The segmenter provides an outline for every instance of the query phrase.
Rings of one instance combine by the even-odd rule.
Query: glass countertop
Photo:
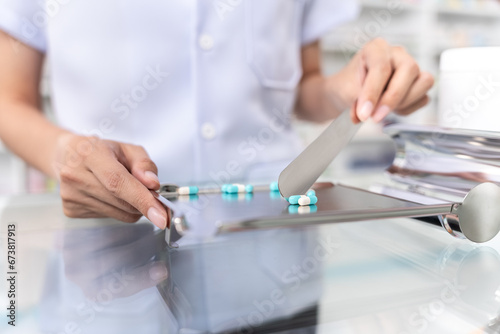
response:
[[[109,219],[69,219],[63,215],[59,196],[44,194],[0,198],[1,271],[4,278],[0,288],[0,332],[5,334],[120,333],[380,333],[388,334],[439,333],[499,333],[500,285],[500,237],[481,245],[453,238],[443,229],[412,219],[393,219],[312,226],[241,232],[199,243],[188,243],[176,249],[167,247],[164,233],[145,220],[129,225]],[[15,230],[15,263],[11,269],[7,254],[9,230]],[[15,327],[8,325],[11,299],[15,302]],[[15,275],[15,298],[8,297],[12,288],[7,280]]]

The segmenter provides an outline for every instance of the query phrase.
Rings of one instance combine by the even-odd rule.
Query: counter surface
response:
[[[43,194],[0,198],[1,271],[5,277],[0,285],[0,333],[93,333],[249,333],[268,328],[284,331],[292,324],[303,328],[285,333],[454,333],[499,333],[500,326],[496,323],[500,306],[500,237],[481,245],[453,238],[445,230],[411,219],[393,219],[278,230],[243,233],[197,245],[193,244],[171,251],[166,246],[163,233],[144,220],[132,225],[110,220],[85,220],[64,218],[58,195]],[[9,297],[11,271],[15,272],[15,327],[8,325]],[[9,224],[15,226],[15,263],[12,271],[7,256]]]

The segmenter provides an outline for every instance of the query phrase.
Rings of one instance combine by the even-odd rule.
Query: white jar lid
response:
[[[446,50],[441,54],[440,63],[440,68],[441,72],[455,72],[478,71],[495,71],[500,70],[500,47],[474,47],[470,48],[459,48]]]

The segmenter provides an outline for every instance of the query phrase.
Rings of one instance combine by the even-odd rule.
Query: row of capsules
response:
[[[249,200],[253,200],[254,186],[249,184],[245,185],[243,184],[235,183],[233,184],[225,184],[221,186],[222,198],[227,201],[244,200],[242,199]]]
[[[305,195],[295,195],[285,199],[291,204],[288,209],[291,214],[300,213],[307,213],[316,212],[317,210],[316,204],[318,200],[316,196],[316,192],[311,188]],[[236,196],[240,195],[244,195],[246,199],[251,199],[254,191],[254,186],[249,184],[245,185],[236,183],[234,184],[225,184],[221,186],[221,192],[226,199],[235,199]],[[179,195],[197,196],[199,192],[199,188],[195,186],[187,186],[185,187],[179,187],[177,191]],[[272,194],[277,194],[276,197],[280,197],[279,192],[278,182],[273,182],[268,186]]]

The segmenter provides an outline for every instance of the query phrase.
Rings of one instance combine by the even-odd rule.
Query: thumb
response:
[[[158,170],[156,165],[150,158],[148,154],[144,148],[140,146],[128,144],[123,144],[122,151],[124,156],[126,160],[125,165],[130,170],[131,174],[150,190],[158,190],[160,187],[160,182],[158,176]]]

